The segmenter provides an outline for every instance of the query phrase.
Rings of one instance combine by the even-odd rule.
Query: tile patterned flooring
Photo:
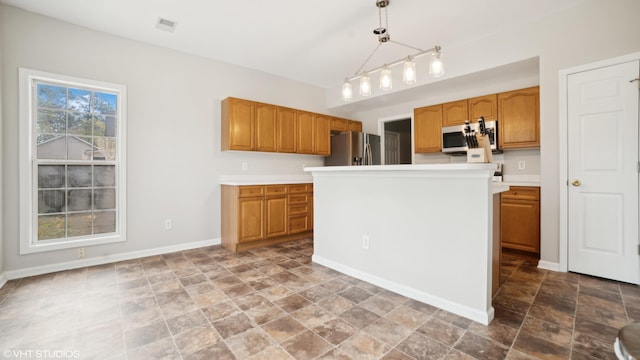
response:
[[[496,316],[490,326],[485,326],[312,263],[313,244],[310,239],[235,254],[216,246],[9,281],[0,291],[0,358],[16,358],[22,350],[68,351],[69,358],[96,359],[365,359],[614,359],[612,344],[620,327],[640,319],[640,287],[569,273],[558,273],[538,269],[529,260],[503,255],[502,286],[494,301]]]

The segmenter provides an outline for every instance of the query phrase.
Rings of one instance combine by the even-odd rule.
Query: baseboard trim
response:
[[[438,297],[392,281],[387,280],[353,268],[346,266],[313,254],[312,259],[313,262],[330,268],[353,277],[370,283],[385,289],[413,299],[439,308],[472,320],[482,324],[487,325],[494,319],[494,308],[491,306],[488,311],[484,312]]]
[[[552,262],[541,260],[538,263],[538,268],[548,270],[559,272],[561,271],[560,268],[560,264],[556,262]]]
[[[7,278],[6,273],[2,272],[4,273],[0,273],[0,289],[2,289],[9,279]]]
[[[160,255],[180,251],[189,250],[202,247],[217,245],[221,245],[221,238],[212,239],[181,244],[117,254],[108,255],[60,263],[15,270],[7,271],[0,276],[0,284],[2,284],[2,276],[4,276],[5,281],[55,272],[111,263],[116,262],[135,259],[144,257]]]

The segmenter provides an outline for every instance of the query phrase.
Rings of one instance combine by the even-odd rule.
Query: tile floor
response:
[[[43,355],[86,359],[463,359],[614,359],[612,344],[619,328],[632,321],[640,321],[640,287],[575,274],[557,273],[538,269],[527,260],[510,256],[503,256],[502,286],[494,301],[497,316],[490,326],[485,326],[312,263],[313,241],[304,240],[236,254],[216,246],[10,281],[0,291],[0,358],[35,358],[35,351],[49,351]]]

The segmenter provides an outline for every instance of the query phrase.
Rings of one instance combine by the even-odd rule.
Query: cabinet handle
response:
[[[517,195],[517,193],[518,192],[514,191],[513,190],[512,195]]]

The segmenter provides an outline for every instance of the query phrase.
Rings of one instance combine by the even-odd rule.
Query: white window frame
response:
[[[126,113],[126,86],[23,68],[19,68],[19,173],[20,185],[19,189],[20,203],[20,254],[26,254],[81,247],[126,241]],[[37,241],[37,175],[34,165],[36,160],[34,119],[33,102],[35,89],[32,85],[36,81],[43,81],[55,83],[70,87],[90,88],[99,91],[106,91],[117,94],[116,158],[115,159],[116,169],[117,215],[115,232],[101,235],[94,235],[83,237],[41,241]]]

